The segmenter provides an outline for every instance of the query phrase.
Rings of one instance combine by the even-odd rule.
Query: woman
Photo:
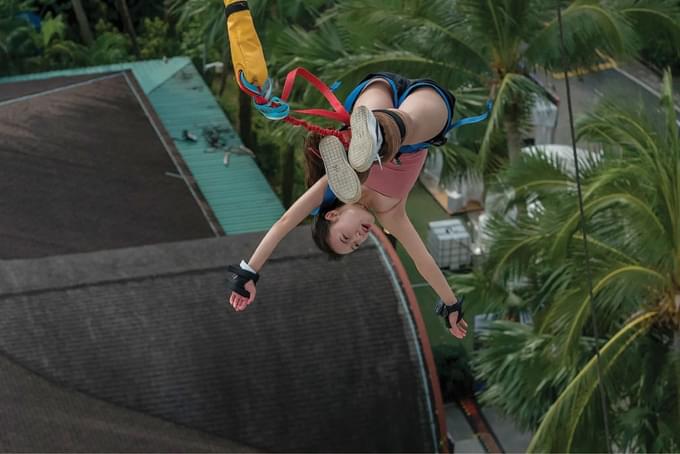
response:
[[[336,259],[355,250],[365,241],[376,218],[402,245],[414,262],[419,272],[441,298],[437,311],[445,320],[452,335],[462,339],[467,333],[467,324],[461,317],[461,307],[439,267],[428,251],[406,214],[406,199],[424,164],[429,146],[443,144],[446,140],[444,135],[451,127],[455,97],[435,82],[427,79],[410,80],[391,73],[375,73],[367,76],[350,94],[345,102],[347,110],[352,112],[350,124],[352,136],[347,153],[338,137],[310,135],[305,144],[308,190],[291,206],[266,234],[248,262],[242,261],[239,267],[228,267],[233,273],[228,286],[232,291],[228,300],[237,311],[244,310],[255,298],[258,273],[279,242],[312,212],[315,216],[312,232],[316,246]]]

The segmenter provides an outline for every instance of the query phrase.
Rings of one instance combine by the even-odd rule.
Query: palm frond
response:
[[[639,47],[637,35],[631,23],[615,6],[600,0],[575,0],[563,11],[564,49],[560,44],[558,22],[556,16],[532,39],[526,51],[526,55],[529,61],[546,69],[559,70],[587,67],[602,61],[602,54],[616,59],[629,57],[635,54]]]
[[[504,313],[508,306],[514,305],[516,297],[508,287],[493,280],[491,275],[481,270],[466,274],[452,275],[449,279],[456,293],[466,297],[466,303],[477,312],[481,313],[496,312]]]
[[[573,443],[577,425],[585,409],[591,402],[594,391],[600,382],[598,360],[594,356],[581,370],[577,376],[571,381],[545,415],[534,435],[528,448],[528,452],[563,451],[569,451]],[[629,348],[638,338],[646,333],[654,321],[657,313],[652,311],[643,313],[626,324],[600,349],[600,358],[601,372],[606,373],[626,353]]]
[[[596,280],[593,287],[593,293],[595,300],[594,307],[599,316],[598,320],[603,324],[613,325],[617,321],[608,316],[618,313],[620,308],[625,302],[624,298],[631,296],[638,310],[642,302],[625,290],[641,291],[640,289],[654,288],[656,283],[663,288],[666,284],[666,278],[653,270],[639,266],[631,265],[623,265]],[[586,323],[592,315],[590,301],[590,297],[586,296],[576,307],[572,307],[573,315],[569,322],[564,326],[565,330],[561,349],[567,357],[572,357],[584,329]],[[600,326],[604,333],[608,331]]]
[[[363,45],[370,48],[373,42],[381,42],[389,47],[395,44],[416,53],[425,53],[434,59],[442,59],[457,64],[461,70],[466,70],[473,74],[490,70],[485,56],[480,53],[477,47],[471,44],[459,31],[465,18],[458,13],[450,0],[416,0],[400,1],[378,0],[371,3],[371,8],[366,8],[365,2],[353,0],[339,4],[339,19],[347,28],[360,26],[362,35],[369,40]],[[372,36],[369,30],[367,36],[367,27],[376,31]]]
[[[525,200],[527,196],[536,194],[539,198],[543,195],[569,192],[575,190],[575,184],[572,178],[568,175],[565,163],[556,156],[548,154],[539,146],[533,153],[523,153],[518,160],[507,167],[500,176],[502,183],[512,188],[515,193],[515,197]]]
[[[491,113],[487,121],[487,127],[484,134],[480,148],[480,158],[478,162],[480,170],[485,170],[490,161],[491,143],[493,134],[500,126],[508,107],[518,102],[518,100],[525,100],[533,96],[543,96],[543,91],[539,86],[525,76],[518,74],[511,73],[506,75],[500,83]]]
[[[572,370],[559,364],[548,352],[552,349],[550,336],[541,335],[534,332],[531,327],[508,321],[495,321],[489,330],[481,336],[480,342],[483,346],[473,360],[475,374],[486,386],[480,398],[482,403],[492,405],[513,416],[513,419],[521,429],[532,430],[557,396],[556,391],[565,387],[573,375]],[[526,401],[530,400],[531,404],[527,406]]]
[[[621,13],[633,26],[637,33],[643,40],[653,36],[657,39],[663,40],[677,52],[680,51],[680,4],[673,0],[620,0],[614,3]]]
[[[665,111],[666,125],[668,132],[666,138],[669,143],[671,152],[675,152],[677,154],[680,150],[680,139],[678,133],[678,122],[675,109],[672,74],[670,68],[664,71],[661,89],[661,105]]]
[[[591,218],[596,212],[620,207],[624,207],[628,209],[632,216],[636,216],[641,219],[649,226],[654,229],[654,234],[665,237],[667,233],[665,228],[658,216],[650,208],[643,200],[629,193],[622,192],[608,194],[585,201],[584,212],[587,219]],[[552,248],[551,255],[563,255],[574,234],[577,230],[581,222],[581,216],[579,211],[575,210],[569,218],[564,220],[565,221],[562,227],[556,234],[554,240],[554,244]]]

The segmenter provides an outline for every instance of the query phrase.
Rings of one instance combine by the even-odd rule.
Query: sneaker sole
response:
[[[361,196],[361,184],[355,171],[348,163],[344,147],[338,138],[333,136],[327,136],[322,139],[319,145],[319,151],[323,160],[329,184],[336,197],[345,203],[349,204],[357,202]]]
[[[377,147],[369,123],[370,110],[365,106],[358,106],[352,113],[350,118],[351,136],[351,140],[348,152],[348,156],[349,164],[358,172],[364,172],[370,168],[376,153],[373,149]]]

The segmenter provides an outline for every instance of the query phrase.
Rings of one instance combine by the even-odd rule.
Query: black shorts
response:
[[[448,120],[446,125],[442,131],[435,137],[427,142],[427,144],[437,146],[442,145],[447,142],[445,135],[451,128],[453,124],[453,114],[455,106],[455,96],[435,81],[430,79],[414,79],[412,80],[397,74],[388,72],[378,72],[368,74],[352,91],[347,97],[344,104],[347,111],[351,112],[357,98],[369,82],[374,79],[379,78],[384,79],[389,82],[393,93],[393,107],[398,108],[404,100],[414,89],[422,87],[431,87],[444,99],[448,112]]]

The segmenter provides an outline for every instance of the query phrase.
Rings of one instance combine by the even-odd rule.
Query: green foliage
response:
[[[95,65],[101,65],[117,63],[128,61],[132,59],[130,52],[131,46],[129,37],[119,31],[109,23],[100,20],[95,26],[96,39],[92,46],[88,50],[90,64]]]
[[[222,55],[227,43],[227,38],[224,17],[224,4],[222,0],[170,0],[168,6],[170,14],[177,19],[177,26],[180,37],[180,53],[191,58],[202,72],[204,64],[212,61],[223,61]]]
[[[542,152],[523,156],[500,173],[499,189],[512,190],[507,213],[517,207],[514,215],[500,213],[491,219],[486,232],[490,239],[488,259],[476,273],[460,279],[459,293],[466,294],[511,318],[518,307],[531,311],[535,325],[529,328],[513,322],[496,322],[474,362],[477,375],[488,385],[481,399],[504,409],[525,428],[535,433],[530,451],[606,451],[605,441],[627,451],[674,451],[680,448],[677,434],[666,426],[680,414],[678,359],[680,352],[680,286],[680,142],[672,99],[670,74],[666,75],[662,89],[662,101],[658,113],[643,112],[632,106],[606,100],[578,123],[579,138],[603,146],[603,154],[579,159],[588,236],[593,293],[591,302],[585,273],[586,263],[573,168],[563,161]],[[598,387],[603,386],[607,393],[613,440],[604,440]],[[597,315],[599,338],[595,338],[591,323],[591,304]],[[591,348],[600,347],[600,368]]]
[[[469,361],[468,355],[463,345],[459,343],[454,344],[436,345],[432,348],[444,401],[451,401],[455,400],[456,396],[462,396],[467,395],[472,392],[474,384],[474,379]]]
[[[27,20],[18,16],[20,12],[32,11],[32,2],[27,0],[0,0],[0,71],[3,73],[10,73],[21,72],[28,66],[26,60],[35,54],[38,46],[37,41],[37,33]]]
[[[88,47],[70,39],[70,31],[64,15],[60,13],[55,15],[48,10],[41,19],[40,32],[36,31],[26,20],[18,16],[18,12],[34,10],[34,1],[1,0],[0,5],[0,69],[6,73],[20,73],[64,68],[106,64],[127,61],[131,59],[129,52],[130,46],[129,39],[110,24],[101,20],[96,25],[96,39],[92,46]]]
[[[138,38],[140,50],[140,57],[142,60],[153,59],[157,59],[165,57],[171,57],[177,54],[179,50],[178,44],[170,35],[169,24],[164,20],[155,16],[154,18],[144,18],[143,22],[142,31]]]
[[[474,359],[476,378],[487,385],[480,401],[497,406],[510,415],[522,430],[532,430],[557,396],[556,390],[565,386],[573,375],[573,371],[561,364],[555,354],[551,354],[549,347],[551,340],[549,336],[536,333],[531,327],[508,321],[495,323],[490,332],[482,337],[482,346],[486,345]],[[532,396],[527,403],[527,396]]]

